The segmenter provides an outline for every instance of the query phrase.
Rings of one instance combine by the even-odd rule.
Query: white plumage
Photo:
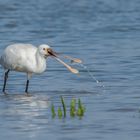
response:
[[[49,46],[45,45],[40,45],[40,47],[38,48],[30,44],[15,44],[8,46],[4,51],[0,59],[0,64],[6,69],[8,69],[22,72],[35,73],[42,73],[46,68],[46,62],[45,58],[41,53],[41,49],[46,48],[44,49],[50,48]],[[46,51],[45,49],[44,51]]]
[[[34,73],[39,74],[45,71],[46,67],[46,58],[51,55],[54,56],[55,56],[54,52],[52,50],[48,45],[44,44],[39,46],[38,48],[30,44],[12,44],[14,45],[9,45],[4,51],[0,58],[0,63],[3,67],[5,70],[5,74],[4,83],[3,92],[5,92],[6,81],[7,81],[9,71],[16,71],[23,72],[27,73],[27,77],[26,92],[28,91],[29,78],[31,77],[32,73]]]

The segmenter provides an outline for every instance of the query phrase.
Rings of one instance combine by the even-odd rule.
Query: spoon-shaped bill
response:
[[[63,57],[71,60],[73,60],[70,62],[81,63],[82,63],[82,60],[81,60],[77,58],[73,58],[70,56],[65,56]]]
[[[78,70],[73,68],[67,64],[57,57],[53,57],[62,64],[69,70],[73,73],[78,74],[80,72]]]
[[[58,58],[58,55],[62,55],[62,57],[66,58],[71,60],[72,63],[83,63],[82,60],[78,59],[79,58],[74,58],[70,56],[64,55],[61,53],[54,52],[52,49],[47,50],[49,51],[50,55],[54,56]]]

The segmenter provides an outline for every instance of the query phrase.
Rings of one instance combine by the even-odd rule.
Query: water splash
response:
[[[100,85],[98,86],[105,88],[105,86],[98,80],[97,79],[91,72],[87,66],[83,64],[80,64],[80,66],[84,68],[88,73],[91,78],[98,84]]]
[[[97,79],[92,73],[87,66],[82,63],[82,60],[75,58],[73,58],[69,56],[63,56],[66,58],[70,59],[71,61],[70,60],[71,64],[77,64],[86,70],[91,78],[101,87],[104,88],[106,87],[98,80]]]

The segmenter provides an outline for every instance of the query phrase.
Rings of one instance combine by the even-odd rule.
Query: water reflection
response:
[[[28,97],[24,95],[17,94],[13,94],[11,95],[1,95],[0,101],[3,106],[2,107],[0,113],[0,119],[4,120],[4,124],[3,122],[0,122],[2,126],[3,127],[7,127],[11,129],[14,129],[14,131],[30,131],[34,132],[36,130],[43,129],[43,126],[47,124],[48,122],[47,110],[49,105],[49,103],[48,98],[43,96],[37,95]]]

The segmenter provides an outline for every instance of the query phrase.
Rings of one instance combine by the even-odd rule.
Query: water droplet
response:
[[[104,88],[105,86],[101,84],[101,82],[96,79],[96,78],[91,72],[88,68],[88,67],[83,64],[80,64],[80,66],[84,68],[88,73],[91,78],[95,81],[96,81],[96,83],[100,85],[100,86]]]

